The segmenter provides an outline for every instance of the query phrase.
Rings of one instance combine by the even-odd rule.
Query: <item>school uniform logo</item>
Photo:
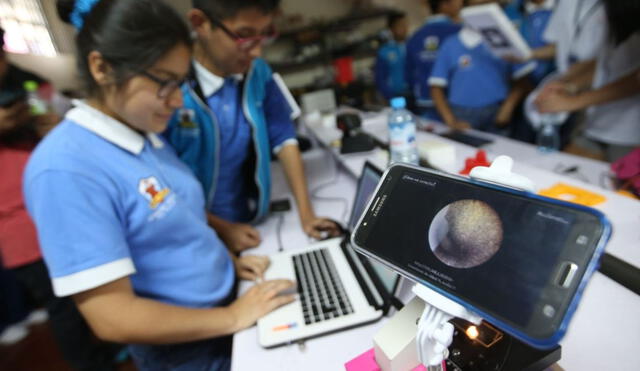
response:
[[[458,62],[460,68],[467,68],[471,66],[472,59],[471,58],[469,55],[461,55]]]
[[[195,123],[195,110],[186,108],[182,108],[178,110],[179,126],[182,128],[189,129],[193,129],[198,127]]]
[[[156,209],[166,198],[171,191],[167,188],[162,188],[159,182],[155,177],[151,176],[140,180],[138,188],[139,193],[145,197],[150,203],[150,209]]]
[[[439,38],[436,36],[430,36],[425,39],[424,45],[424,49],[428,51],[437,51],[439,47]]]
[[[388,54],[387,52],[387,59],[390,63],[394,63],[397,62],[398,58],[398,57],[397,53],[393,52],[389,52]]]

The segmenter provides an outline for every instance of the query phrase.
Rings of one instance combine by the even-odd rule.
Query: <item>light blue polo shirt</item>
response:
[[[40,143],[32,155],[24,175],[24,191],[27,207],[36,225],[39,240],[56,295],[65,296],[85,291],[128,276],[137,295],[167,303],[191,307],[212,307],[228,297],[234,283],[234,267],[227,250],[206,221],[203,191],[190,169],[176,156],[172,148],[154,134],[143,135],[81,102],[76,102],[77,106],[66,115],[65,120]]]
[[[429,84],[433,86],[448,87],[448,99],[450,103],[459,106],[477,108],[498,104],[506,98],[510,90],[510,81],[524,76],[532,72],[536,66],[535,62],[524,64],[512,64],[494,56],[483,42],[481,36],[475,31],[465,28],[460,31],[455,37],[451,37],[446,40],[439,53],[429,79]]]

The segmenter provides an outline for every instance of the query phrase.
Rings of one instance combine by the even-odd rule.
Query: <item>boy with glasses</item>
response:
[[[280,0],[244,0],[240,1],[206,0],[193,0],[194,7],[187,15],[196,36],[192,74],[188,82],[183,86],[184,106],[173,118],[165,135],[178,154],[193,170],[201,183],[206,194],[209,223],[218,232],[229,248],[236,252],[258,245],[261,241],[259,232],[247,223],[260,221],[268,213],[270,192],[270,164],[272,153],[280,160],[296,201],[302,227],[308,235],[319,239],[324,233],[334,236],[339,233],[338,226],[330,220],[316,217],[309,199],[302,161],[295,136],[293,121],[295,113],[289,102],[293,99],[280,79],[275,78],[269,66],[260,58],[263,46],[276,36],[273,20]]]

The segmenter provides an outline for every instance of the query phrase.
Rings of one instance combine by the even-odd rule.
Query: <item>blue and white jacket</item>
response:
[[[297,106],[279,77],[273,74],[272,70],[263,59],[255,59],[250,70],[244,79],[241,102],[244,115],[251,128],[253,154],[255,158],[253,176],[257,193],[246,196],[255,200],[252,222],[256,222],[265,217],[269,210],[271,186],[270,165],[272,152],[277,153],[286,142],[295,141],[295,129],[292,121],[299,113]],[[207,210],[211,211],[219,174],[220,127],[215,114],[207,105],[194,74],[181,88],[183,95],[183,108],[176,111],[170,122],[164,135],[180,157],[193,171],[203,187],[206,196]]]

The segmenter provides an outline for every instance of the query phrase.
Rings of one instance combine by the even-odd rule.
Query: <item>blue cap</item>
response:
[[[391,100],[391,107],[395,109],[399,109],[407,107],[406,106],[406,99],[403,97],[396,97]]]

